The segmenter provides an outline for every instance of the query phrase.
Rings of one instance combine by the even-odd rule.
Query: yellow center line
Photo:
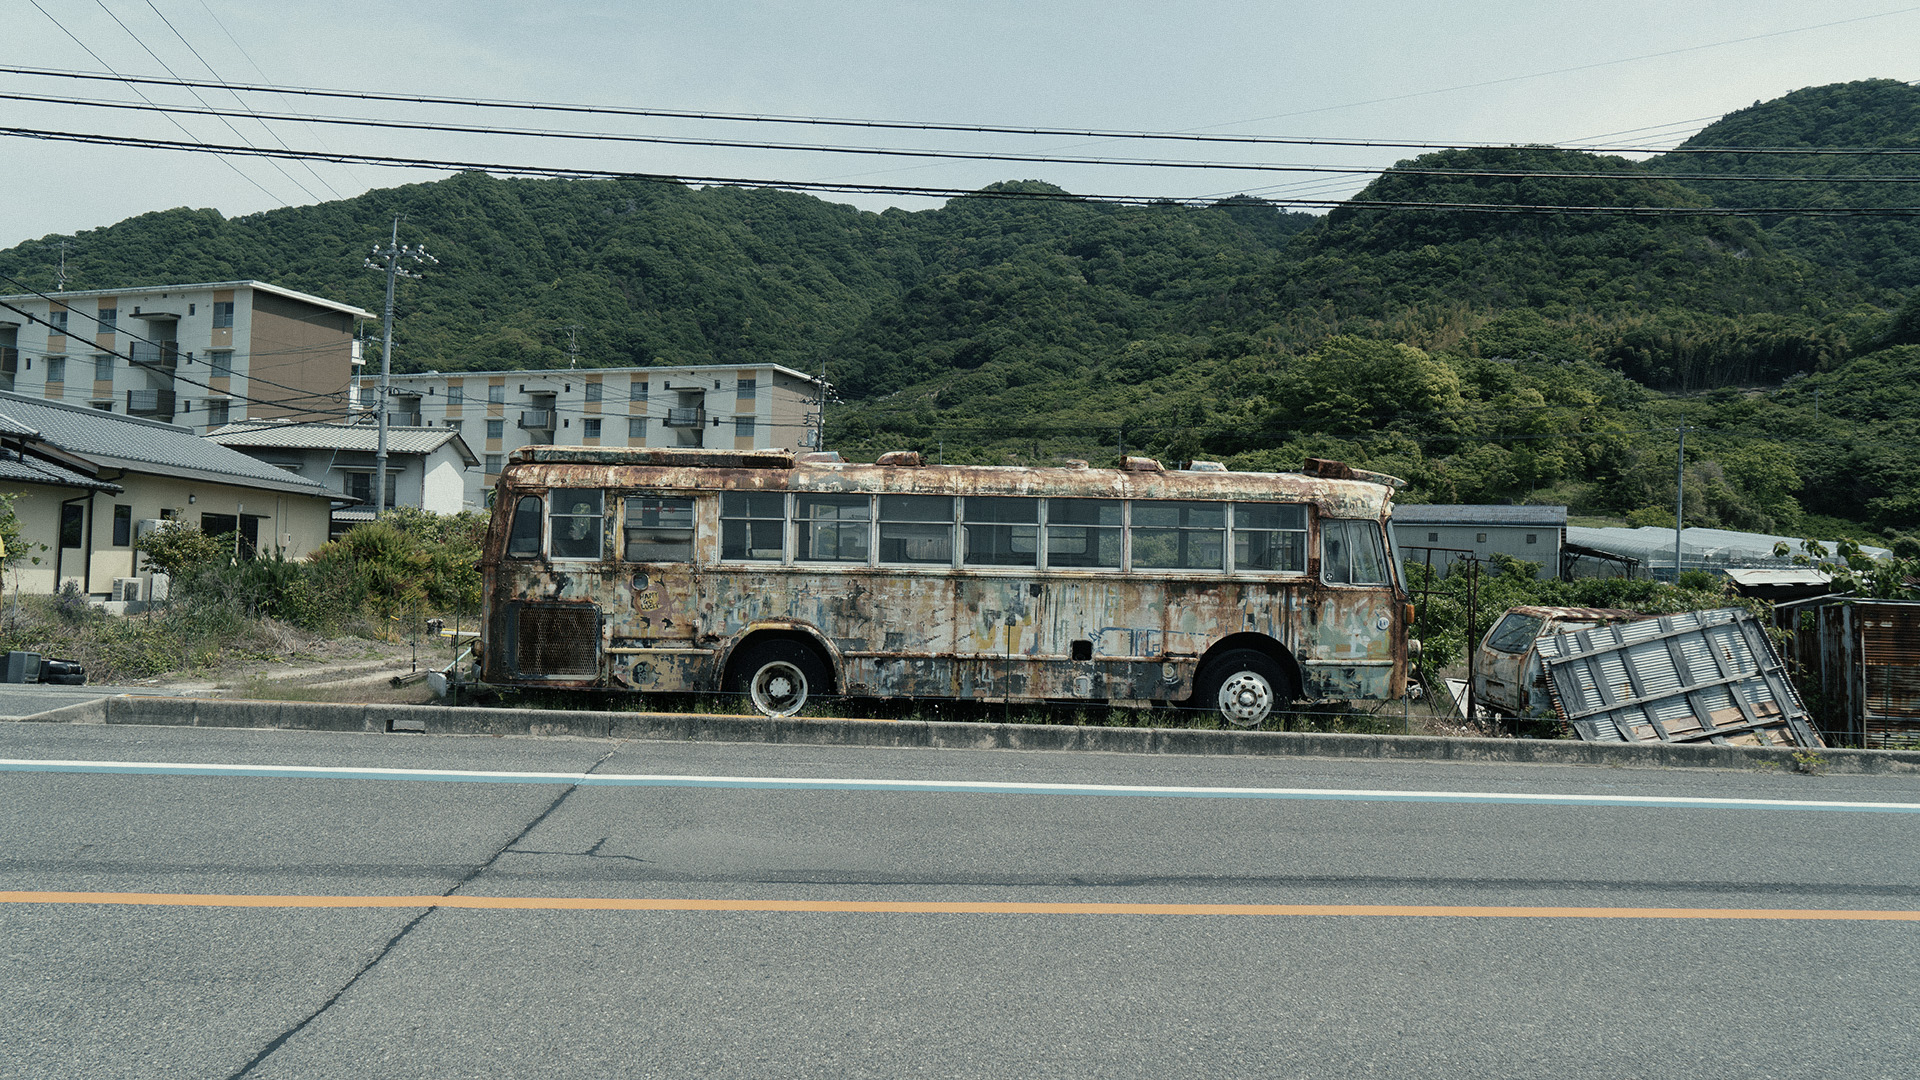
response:
[[[81,904],[177,907],[276,908],[446,908],[504,910],[657,911],[1002,915],[1204,915],[1506,918],[1796,920],[1920,922],[1920,911],[1859,909],[1633,908],[1624,907],[1306,904],[1058,903],[1031,902],[759,900],[677,898],[521,897],[402,895],[366,896],[248,895],[35,891],[0,891],[0,904]]]

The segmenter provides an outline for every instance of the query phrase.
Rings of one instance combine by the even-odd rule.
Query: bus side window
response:
[[[868,495],[799,495],[796,500],[796,521],[797,533],[796,558],[803,561],[834,561],[864,563],[868,562],[870,513]]]
[[[879,558],[882,563],[927,564],[949,566],[952,562],[952,552],[954,509],[952,496],[926,495],[880,495]]]
[[[1236,570],[1303,572],[1306,568],[1306,507],[1296,504],[1234,503],[1234,564]]]
[[[691,562],[693,555],[693,499],[689,497],[631,496],[625,498],[624,560],[638,562]]]
[[[549,508],[552,527],[549,557],[555,559],[600,559],[602,550],[602,492],[597,489],[555,489],[549,492]]]
[[[776,493],[724,492],[721,498],[721,558],[727,560],[749,560],[780,561],[782,557],[782,536],[785,520],[785,495]]]
[[[506,555],[513,558],[537,558],[540,554],[541,545],[542,501],[540,496],[521,496],[516,505]]]
[[[1048,567],[1094,567],[1118,569],[1121,565],[1121,545],[1122,505],[1121,500],[1052,498],[1047,501],[1046,554]]]
[[[1132,508],[1132,564],[1135,568],[1224,570],[1225,503],[1215,502],[1134,501]]]
[[[963,511],[966,547],[963,562],[969,565],[1038,566],[1038,500],[1030,498],[969,496],[965,500]]]
[[[1328,583],[1378,585],[1388,583],[1386,564],[1379,531],[1374,521],[1324,520],[1322,524],[1322,576]]]

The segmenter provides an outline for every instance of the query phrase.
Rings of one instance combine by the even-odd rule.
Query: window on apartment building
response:
[[[741,400],[754,400],[757,396],[757,380],[753,378],[740,378],[737,383],[737,398]]]
[[[734,421],[734,434],[736,438],[753,438],[755,431],[755,418],[751,416],[737,416]]]
[[[448,386],[446,393],[446,403],[448,408],[464,406],[464,388],[459,386]]]
[[[597,402],[603,400],[603,384],[598,382],[589,382],[584,385],[584,400],[590,402]]]
[[[1488,533],[1481,532],[1476,534],[1475,539],[1475,543],[1480,544],[1486,543],[1488,538]]]
[[[223,425],[229,422],[230,402],[226,399],[207,399],[206,404],[207,422],[209,426]]]
[[[117,329],[117,308],[111,307],[101,307],[97,314],[97,333],[115,333]]]
[[[447,428],[457,431],[463,430],[463,420],[458,418],[448,418],[442,420],[442,424]]]
[[[504,403],[505,399],[505,388],[504,384],[495,384],[488,387],[488,401],[495,404]]]
[[[66,334],[68,330],[68,311],[64,309],[56,309],[49,312],[48,320],[51,324],[49,332],[53,334]]]
[[[217,378],[227,378],[232,376],[232,362],[233,354],[231,350],[216,350],[208,352],[208,362],[210,369],[210,377]]]
[[[230,301],[224,302],[216,301],[213,305],[212,312],[213,328],[232,328],[234,321],[234,303]]]
[[[647,435],[647,419],[643,417],[630,417],[628,421],[628,440],[644,440]]]
[[[486,423],[486,438],[491,439],[499,439],[504,437],[504,419],[488,419]]]
[[[1533,533],[1529,533],[1525,535],[1525,544],[1537,544],[1537,534]]]
[[[1427,535],[1427,539],[1429,543],[1436,543],[1439,539],[1439,534],[1436,532],[1429,532]]]
[[[583,420],[583,437],[595,439],[601,437],[602,421],[596,417]]]
[[[649,383],[644,380],[636,380],[630,384],[630,400],[640,402],[648,401]]]
[[[501,471],[504,455],[490,454],[484,456],[484,473],[490,477],[496,475]]]
[[[94,382],[111,382],[113,378],[113,357],[108,354],[95,354],[93,358],[94,370]]]
[[[132,506],[116,504],[113,509],[112,544],[117,547],[125,547],[131,545],[132,535]]]
[[[69,503],[61,506],[61,516],[59,534],[61,548],[80,548],[83,543],[84,521],[84,506]]]
[[[48,356],[45,360],[45,380],[50,383],[64,383],[65,379],[66,358],[62,356]]]

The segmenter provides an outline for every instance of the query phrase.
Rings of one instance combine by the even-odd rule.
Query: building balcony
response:
[[[169,420],[173,417],[176,405],[175,394],[172,390],[145,389],[127,391],[126,402],[126,411],[128,415],[152,417]]]
[[[554,411],[547,409],[531,409],[521,411],[518,426],[523,429],[538,431],[550,430],[555,426]]]
[[[669,427],[688,427],[697,428],[703,426],[705,422],[704,410],[696,407],[673,407],[668,409],[664,424]]]
[[[171,371],[177,370],[179,359],[178,343],[170,341],[162,342],[134,341],[130,345],[128,352],[132,365]]]

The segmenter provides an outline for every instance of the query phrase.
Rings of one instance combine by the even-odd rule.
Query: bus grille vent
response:
[[[597,609],[587,604],[524,605],[519,608],[517,620],[516,667],[520,675],[591,678],[598,674],[599,617]]]

